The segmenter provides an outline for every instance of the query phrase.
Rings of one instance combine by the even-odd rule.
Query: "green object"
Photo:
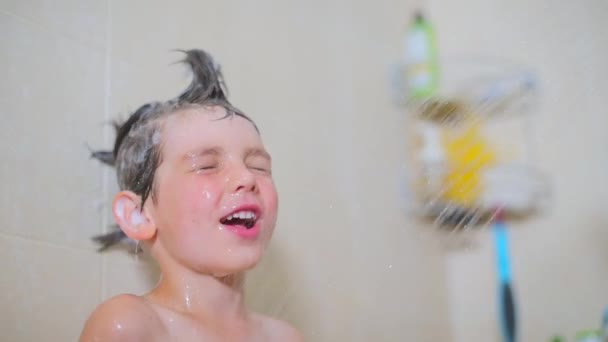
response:
[[[418,100],[427,99],[437,95],[437,91],[439,83],[439,73],[437,48],[435,32],[433,26],[425,19],[421,13],[417,13],[413,22],[407,32],[405,39],[405,48],[404,55],[405,75],[407,87],[408,98]]]
[[[565,342],[565,339],[561,336],[554,336],[551,340],[551,342]]]
[[[597,330],[584,330],[576,333],[576,342],[601,342],[601,332]]]

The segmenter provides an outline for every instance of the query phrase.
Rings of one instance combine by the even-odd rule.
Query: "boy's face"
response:
[[[275,227],[278,200],[271,174],[271,162],[258,133],[251,122],[238,116],[222,119],[227,113],[221,106],[205,109],[190,109],[170,116],[163,122],[161,144],[161,163],[155,173],[155,201],[148,201],[157,229],[157,242],[164,251],[163,256],[172,258],[180,264],[198,272],[221,276],[249,269],[259,261]]]

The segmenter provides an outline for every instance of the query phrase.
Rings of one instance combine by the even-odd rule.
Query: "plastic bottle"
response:
[[[413,22],[405,34],[403,63],[405,68],[406,89],[408,98],[418,100],[429,98],[435,95],[437,91],[439,80],[439,73],[437,52],[435,32],[432,26],[424,17],[421,12],[417,12]]]

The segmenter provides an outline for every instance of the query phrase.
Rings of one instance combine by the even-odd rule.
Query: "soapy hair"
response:
[[[91,152],[91,156],[105,164],[115,167],[118,183],[121,190],[130,190],[141,197],[140,210],[143,210],[143,205],[149,197],[154,201],[156,197],[154,183],[155,172],[161,162],[161,143],[162,123],[167,117],[180,111],[193,108],[205,108],[217,106],[223,107],[226,111],[226,115],[221,119],[237,116],[244,118],[252,123],[258,132],[258,128],[252,120],[228,101],[227,96],[227,89],[218,63],[214,61],[211,55],[202,50],[194,49],[192,50],[178,50],[185,54],[185,58],[181,61],[188,66],[192,73],[192,79],[188,87],[176,97],[167,101],[146,103],[133,112],[124,123],[114,122],[116,134],[113,150],[109,151],[100,150]],[[101,244],[100,250],[104,250],[120,241],[126,236],[120,231],[115,231],[110,233],[94,237],[95,241]]]

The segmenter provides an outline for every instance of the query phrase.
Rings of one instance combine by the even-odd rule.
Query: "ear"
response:
[[[124,233],[131,239],[139,241],[148,240],[154,237],[156,233],[156,226],[147,211],[141,208],[141,200],[140,196],[131,191],[121,191],[115,196],[112,207],[113,214],[116,221]]]

